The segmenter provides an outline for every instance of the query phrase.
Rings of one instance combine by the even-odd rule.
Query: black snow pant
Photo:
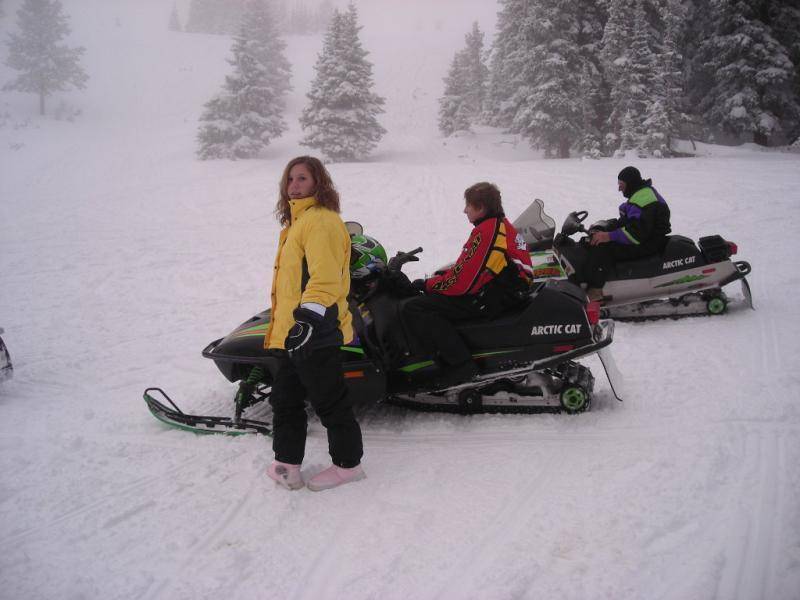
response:
[[[342,371],[339,346],[330,346],[313,350],[301,356],[282,358],[273,383],[269,400],[273,410],[273,448],[276,460],[290,464],[301,464],[304,457],[307,428],[305,401],[309,401],[327,431],[329,451],[333,463],[339,467],[350,468],[357,466],[363,455],[363,447],[361,429],[355,418]]]
[[[409,332],[425,351],[445,365],[460,365],[472,359],[471,352],[455,328],[454,323],[475,318],[485,314],[475,296],[447,296],[439,294],[427,294],[415,298],[405,303],[402,310],[402,320]]]
[[[618,262],[638,259],[658,253],[660,249],[653,245],[625,245],[614,243],[607,243],[588,247],[586,260],[580,273],[576,274],[577,283],[585,282],[590,288],[602,288],[614,266]]]

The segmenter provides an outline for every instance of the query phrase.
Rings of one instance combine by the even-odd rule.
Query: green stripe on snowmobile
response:
[[[406,372],[411,372],[430,366],[434,365],[434,362],[430,360],[425,361],[404,366],[400,368],[401,371]]]
[[[363,348],[350,346],[340,346],[340,349],[344,351],[360,354],[362,355],[365,354]]]
[[[434,361],[429,360],[404,366],[400,368],[401,371],[406,372],[411,372],[434,365]],[[514,352],[514,350],[506,350],[504,351],[496,351],[474,354],[472,358],[481,358],[494,355],[505,354]]]
[[[653,287],[658,288],[666,287],[668,286],[689,283],[700,280],[705,279],[707,276],[700,274],[695,275],[688,275],[672,281],[662,284]]]
[[[263,336],[265,335],[269,325],[267,324],[261,324],[254,326],[250,327],[234,334],[235,337],[250,337]]]
[[[507,350],[505,351],[498,351],[488,352],[476,354],[473,355],[473,358],[481,358],[494,355],[505,354],[513,352],[513,350]]]

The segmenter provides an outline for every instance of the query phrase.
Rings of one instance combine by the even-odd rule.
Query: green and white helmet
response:
[[[372,237],[361,234],[351,235],[351,252],[350,267],[351,279],[355,281],[367,281],[375,278],[386,269],[388,261],[385,250],[381,244]]]

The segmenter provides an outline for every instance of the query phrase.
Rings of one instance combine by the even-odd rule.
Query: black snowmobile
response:
[[[730,257],[738,252],[737,245],[717,235],[701,237],[698,244],[686,236],[670,235],[664,249],[660,254],[635,260],[617,262],[602,291],[601,316],[620,320],[722,314],[728,309],[730,299],[721,288],[735,281],[740,281],[745,305],[753,309],[752,295],[746,277],[752,270],[747,261],[732,261]],[[540,280],[551,278],[566,278],[580,270],[586,259],[588,251],[588,236],[594,231],[608,230],[610,224],[604,220],[585,229],[583,223],[589,214],[585,211],[572,212],[566,217],[560,233],[555,235],[555,223],[544,211],[543,201],[536,199],[514,224],[526,239],[532,251],[535,277]],[[577,242],[570,237],[579,233],[587,234]]]
[[[0,383],[12,377],[13,373],[13,367],[11,361],[10,355],[1,337],[0,338]],[[4,333],[4,329],[0,328],[0,335]]]
[[[403,264],[416,258],[421,249],[397,254],[376,278],[361,282],[353,280],[350,303],[356,337],[352,343],[341,347],[344,376],[355,405],[384,401],[405,406],[467,413],[486,412],[559,412],[578,413],[590,409],[595,380],[590,370],[574,360],[598,353],[616,397],[621,400],[621,380],[608,347],[613,338],[613,321],[599,319],[599,305],[587,302],[584,291],[567,281],[552,281],[535,284],[517,307],[493,321],[477,320],[460,325],[459,330],[472,351],[480,372],[472,379],[442,388],[436,385],[439,366],[419,349],[406,331],[400,315],[401,306],[410,299],[406,293],[398,293],[398,280],[407,280],[401,271]],[[270,433],[270,423],[244,418],[245,410],[267,399],[277,359],[262,345],[271,316],[268,309],[250,318],[225,337],[211,342],[201,353],[212,360],[229,381],[241,383],[235,398],[233,418],[184,414],[160,388],[148,388],[143,395],[153,416],[171,425],[203,433]]]

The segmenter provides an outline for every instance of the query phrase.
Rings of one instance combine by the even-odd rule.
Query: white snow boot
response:
[[[281,486],[289,490],[296,490],[302,488],[304,485],[300,470],[300,465],[294,465],[285,463],[278,461],[273,461],[267,471],[267,475]]]
[[[307,485],[308,489],[312,491],[320,491],[336,487],[348,483],[364,479],[366,476],[361,465],[351,468],[344,468],[333,465],[310,479]]]

